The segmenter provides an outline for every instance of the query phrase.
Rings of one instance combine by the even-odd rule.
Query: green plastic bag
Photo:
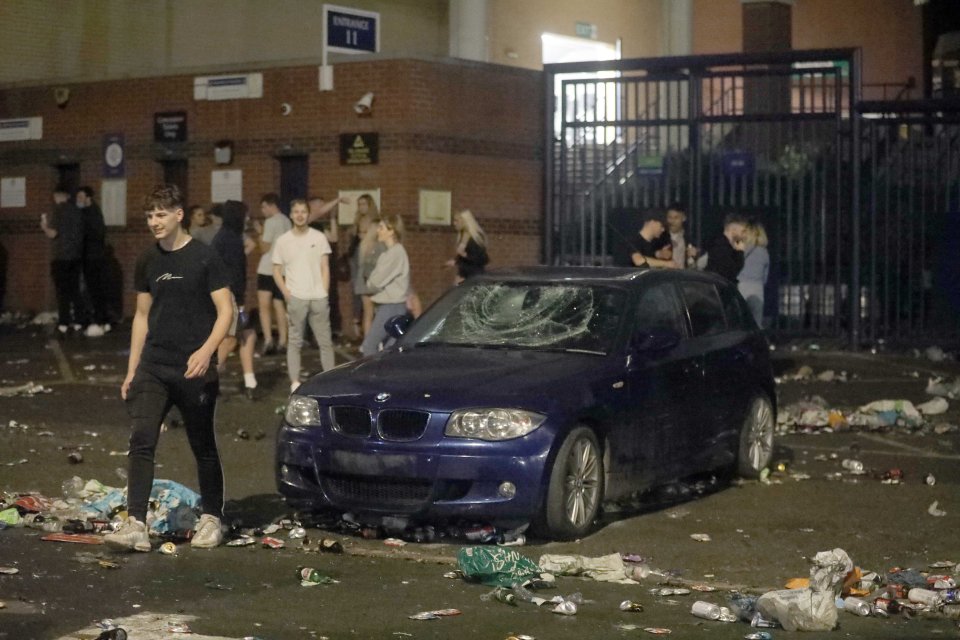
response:
[[[22,519],[17,508],[10,508],[0,512],[0,521],[10,526],[16,526],[20,523]]]
[[[463,547],[458,553],[458,566],[467,579],[476,580],[486,585],[508,587],[521,583],[540,575],[541,571],[537,564],[514,550],[501,547],[477,547]]]

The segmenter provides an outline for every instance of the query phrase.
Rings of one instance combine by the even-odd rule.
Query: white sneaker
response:
[[[85,337],[102,337],[105,333],[104,329],[100,325],[94,324],[89,324],[84,333]]]
[[[149,552],[151,548],[148,531],[145,524],[130,515],[121,525],[117,531],[104,535],[104,542],[111,548],[117,550],[132,550],[142,552]]]
[[[194,548],[214,548],[222,544],[223,536],[220,519],[210,514],[202,514],[199,520],[194,534],[191,539],[191,546]]]
[[[69,329],[68,325],[63,324],[59,324],[61,325],[58,325],[57,329],[61,334],[66,335],[69,330]]]
[[[112,329],[112,327],[110,323],[106,323],[102,325],[103,332],[106,333],[110,332]]]

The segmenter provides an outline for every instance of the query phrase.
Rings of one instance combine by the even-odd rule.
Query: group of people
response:
[[[643,215],[641,227],[635,237],[622,239],[614,258],[615,266],[662,268],[695,268],[716,273],[736,283],[758,326],[763,326],[764,288],[768,278],[770,262],[767,233],[762,225],[734,212],[725,217],[722,232],[705,244],[703,252],[687,240],[685,225],[687,217],[682,205],[676,203],[669,205],[665,217],[658,211],[650,211]]]
[[[112,329],[108,297],[106,227],[102,211],[94,198],[94,190],[88,186],[82,186],[73,195],[67,187],[57,185],[52,194],[54,206],[51,215],[41,214],[40,228],[51,241],[51,268],[58,308],[58,331],[62,334],[82,331],[87,337],[100,337]]]
[[[299,386],[300,352],[305,324],[309,324],[320,345],[322,369],[334,366],[330,324],[331,242],[327,234],[309,225],[331,212],[337,203],[322,203],[314,209],[306,199],[292,200],[289,220],[280,211],[275,193],[261,197],[262,222],[249,220],[245,204],[231,200],[209,211],[193,206],[186,215],[181,191],[174,185],[160,185],[146,196],[143,207],[147,225],[156,241],[145,250],[136,263],[134,283],[137,294],[127,371],[120,390],[133,422],[128,457],[128,516],[117,529],[104,537],[112,548],[145,552],[151,549],[146,517],[153,480],[155,452],[163,420],[172,406],[179,408],[198,469],[202,513],[190,542],[194,548],[211,548],[221,545],[224,480],[213,425],[222,362],[239,342],[247,381],[247,360],[251,366],[256,337],[249,319],[245,317],[246,256],[256,249],[262,254],[258,269],[258,304],[287,317],[287,333],[278,332],[281,342],[286,339],[291,392]],[[355,294],[370,301],[372,316],[366,325],[362,353],[374,353],[386,336],[383,325],[391,315],[406,313],[419,304],[410,286],[410,262],[402,244],[404,229],[402,218],[393,214],[379,214],[371,197],[361,196],[349,254]],[[458,212],[456,256],[451,260],[459,282],[482,271],[487,261],[485,236],[471,213]],[[272,280],[260,279],[269,265]]]

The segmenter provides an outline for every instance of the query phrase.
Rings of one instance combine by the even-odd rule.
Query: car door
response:
[[[628,461],[632,474],[643,487],[656,481],[670,480],[677,475],[678,466],[691,425],[691,415],[686,409],[699,386],[701,373],[698,355],[692,352],[686,339],[686,325],[676,289],[672,282],[659,282],[646,286],[637,299],[632,330],[633,344],[627,368],[631,414],[628,422],[630,429],[620,455]],[[666,335],[671,332],[678,338],[670,347],[649,349],[635,342],[651,332]]]
[[[722,368],[726,326],[722,304],[715,285],[709,281],[689,279],[679,283],[690,329],[689,345],[691,356],[698,359],[701,376],[689,406],[689,411],[693,420],[686,444],[685,468],[689,472],[705,469],[705,463],[719,447],[717,440],[729,410],[726,405],[728,396],[727,389],[736,381],[716,375]],[[712,375],[707,375],[708,368],[712,371]]]

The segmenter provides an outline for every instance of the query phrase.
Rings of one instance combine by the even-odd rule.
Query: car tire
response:
[[[773,453],[773,445],[775,422],[772,405],[767,397],[758,395],[752,398],[747,406],[747,410],[740,433],[737,466],[738,474],[742,477],[752,479],[758,478],[760,474],[770,463]]]
[[[550,537],[558,539],[572,539],[580,537],[589,532],[599,513],[602,502],[604,477],[603,453],[596,435],[589,427],[578,426],[567,435],[559,449],[552,466],[539,529]]]

